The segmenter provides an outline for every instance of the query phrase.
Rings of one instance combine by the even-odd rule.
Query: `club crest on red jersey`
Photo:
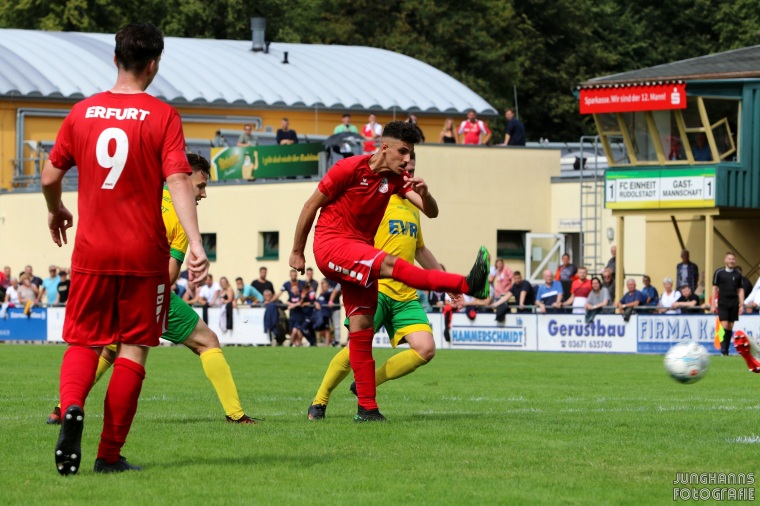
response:
[[[383,178],[379,187],[378,191],[381,193],[387,193],[389,188],[388,187],[388,182],[387,178]]]

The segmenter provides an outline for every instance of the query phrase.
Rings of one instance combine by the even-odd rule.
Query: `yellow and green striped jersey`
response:
[[[188,239],[175,210],[171,196],[167,187],[164,187],[162,199],[162,215],[165,227],[170,250],[170,255],[181,263],[183,263],[188,247]]]
[[[420,223],[419,211],[412,203],[394,193],[390,199],[381,223],[375,236],[375,247],[395,256],[403,259],[410,263],[414,263],[416,250],[423,247],[424,243]],[[395,300],[403,302],[417,299],[417,290],[398,281],[391,279],[383,279],[379,281],[378,288],[380,292]]]

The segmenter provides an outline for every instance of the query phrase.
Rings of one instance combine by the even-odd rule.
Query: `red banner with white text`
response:
[[[679,109],[686,109],[686,83],[673,83],[671,84],[641,85],[614,87],[590,88],[581,88],[580,93],[580,114],[595,114]]]

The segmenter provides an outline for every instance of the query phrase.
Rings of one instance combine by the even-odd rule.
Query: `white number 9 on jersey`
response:
[[[110,170],[101,188],[104,189],[113,189],[118,181],[126,163],[129,147],[129,143],[127,135],[122,129],[116,128],[107,128],[102,132],[98,138],[96,146],[96,155],[98,163],[104,168]],[[115,140],[115,150],[112,157],[109,153],[109,145],[111,140]]]

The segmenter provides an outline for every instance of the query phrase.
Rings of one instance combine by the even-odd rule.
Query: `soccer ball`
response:
[[[709,367],[709,354],[705,347],[695,342],[691,341],[677,344],[670,348],[666,354],[664,360],[664,366],[670,376],[677,381],[683,383],[692,383],[697,381],[703,377],[707,372]]]

